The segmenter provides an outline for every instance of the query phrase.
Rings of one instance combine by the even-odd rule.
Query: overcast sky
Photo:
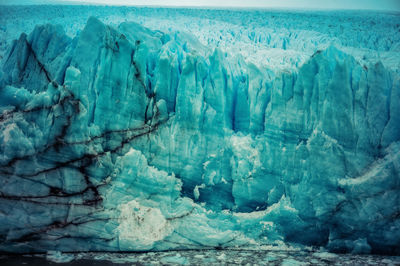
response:
[[[56,3],[62,2],[65,3],[90,3],[97,4],[120,5],[146,5],[169,6],[216,6],[239,7],[279,7],[302,8],[312,8],[335,9],[372,9],[387,10],[400,11],[400,0],[228,0],[179,0],[82,0],[84,1],[76,0],[6,0],[0,0],[0,4],[33,4]]]

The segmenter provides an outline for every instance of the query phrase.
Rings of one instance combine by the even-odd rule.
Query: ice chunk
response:
[[[116,233],[119,237],[120,244],[128,249],[141,250],[148,250],[152,248],[155,242],[163,239],[172,232],[172,228],[169,223],[162,214],[159,209],[141,206],[137,201],[134,200],[119,206],[121,213],[119,218],[120,222]]]
[[[75,256],[72,254],[66,254],[59,251],[48,251],[46,257],[47,260],[52,262],[59,263],[68,263],[74,260]]]

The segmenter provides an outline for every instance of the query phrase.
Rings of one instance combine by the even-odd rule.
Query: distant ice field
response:
[[[37,24],[61,24],[69,37],[73,37],[82,30],[90,16],[95,16],[106,24],[118,26],[121,22],[132,21],[154,30],[159,30],[169,33],[179,32],[193,35],[201,44],[212,49],[204,49],[210,53],[216,47],[235,56],[242,56],[245,61],[276,71],[297,69],[317,51],[322,50],[333,44],[341,50],[352,55],[361,63],[374,63],[381,61],[385,67],[398,71],[400,67],[400,14],[395,12],[389,13],[366,11],[321,11],[289,10],[245,10],[235,9],[229,10],[207,9],[154,8],[91,6],[1,6],[0,11],[0,57],[3,57],[12,40],[17,39],[21,32],[30,33]]]

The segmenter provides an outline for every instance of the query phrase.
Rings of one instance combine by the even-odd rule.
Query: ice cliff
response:
[[[82,31],[73,40],[65,34],[61,26],[45,25],[36,27],[30,35],[23,34],[13,43],[3,60],[0,75],[0,251],[20,252],[53,250],[70,251],[101,250],[119,251],[233,247],[268,245],[282,248],[286,245],[324,247],[333,252],[378,253],[400,254],[400,85],[399,72],[386,68],[382,63],[364,64],[334,46],[316,52],[295,70],[278,72],[263,68],[219,49],[210,49],[189,35],[154,31],[131,22],[122,23],[117,27],[108,26],[91,17]]]

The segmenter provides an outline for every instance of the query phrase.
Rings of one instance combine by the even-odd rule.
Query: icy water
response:
[[[156,252],[138,253],[89,253],[63,254],[56,252],[47,254],[23,255],[4,255],[0,257],[0,265],[6,266],[17,265],[31,265],[35,266],[50,265],[400,265],[400,256],[383,256],[369,255],[335,254],[324,252],[280,251],[264,251],[234,250],[192,250],[190,251]]]

